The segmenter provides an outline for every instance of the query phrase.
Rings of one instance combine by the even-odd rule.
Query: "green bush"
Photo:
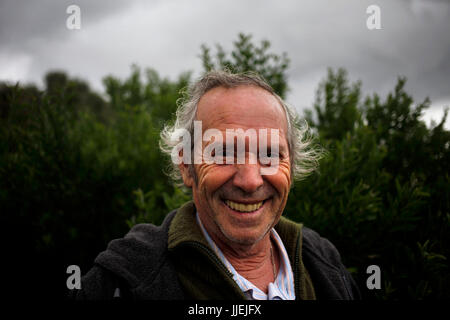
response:
[[[37,278],[37,288],[44,288],[56,296],[65,292],[65,269],[70,263],[79,265],[85,273],[92,265],[93,260],[111,239],[121,237],[134,224],[143,222],[159,224],[169,211],[178,207],[191,197],[173,185],[164,174],[168,161],[158,150],[159,133],[164,123],[173,119],[180,90],[190,82],[190,73],[183,73],[175,80],[160,77],[153,69],[142,71],[134,66],[127,80],[109,76],[104,79],[107,100],[90,90],[86,82],[68,77],[64,72],[52,72],[45,77],[46,89],[40,90],[33,86],[0,84],[0,208],[1,232],[7,244],[10,241],[6,254],[15,253],[14,268],[23,271],[23,279]],[[319,85],[315,105],[305,115],[321,144],[329,151],[320,164],[320,170],[307,179],[296,183],[288,199],[285,214],[329,238],[337,246],[346,265],[357,280],[366,299],[449,299],[449,164],[450,132],[444,129],[445,116],[439,124],[428,127],[419,119],[429,101],[415,105],[412,97],[404,91],[405,80],[401,77],[393,91],[384,100],[377,95],[361,98],[361,82],[351,84],[344,70],[329,70],[327,78]],[[214,62],[207,46],[202,46],[202,59],[205,70],[224,66],[239,71],[258,70],[284,96],[288,87],[286,73],[289,61],[285,55],[279,56],[268,52],[270,44],[264,40],[259,47],[252,44],[250,36],[240,35],[230,56],[219,46]],[[382,274],[382,290],[366,290],[367,268],[370,264],[380,265]],[[30,261],[38,261],[40,276],[25,277]]]
[[[311,124],[318,131],[320,139],[329,151],[328,157],[321,162],[320,171],[304,182],[297,183],[290,196],[286,211],[290,217],[315,229],[328,238],[338,247],[345,263],[354,274],[367,298],[375,297],[381,299],[420,299],[449,297],[448,285],[450,280],[447,260],[449,256],[449,177],[448,172],[450,135],[443,127],[446,116],[434,128],[427,128],[420,118],[424,109],[430,105],[428,99],[414,107],[413,99],[404,90],[405,79],[400,78],[393,92],[389,94],[384,102],[376,95],[367,98],[362,103],[359,92],[360,83],[349,85],[345,70],[329,71],[328,76],[320,85],[314,111],[306,112]],[[373,264],[380,266],[382,273],[382,290],[371,292],[365,289],[366,267]],[[342,116],[349,121],[341,121]],[[314,114],[318,120],[314,121]]]

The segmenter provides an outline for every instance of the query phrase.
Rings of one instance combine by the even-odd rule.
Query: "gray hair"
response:
[[[323,154],[323,149],[314,143],[314,139],[308,126],[306,120],[301,120],[295,110],[285,102],[261,76],[253,72],[237,73],[221,70],[213,70],[208,72],[189,87],[182,91],[182,97],[177,100],[177,107],[175,123],[166,125],[161,132],[160,148],[163,153],[170,157],[173,149],[179,142],[172,139],[173,133],[180,129],[189,131],[191,138],[194,134],[194,121],[196,117],[198,104],[202,96],[212,89],[217,87],[232,88],[243,86],[254,86],[259,87],[269,92],[276,97],[286,114],[287,124],[287,136],[289,153],[291,164],[291,174],[292,180],[302,180],[317,169],[319,161]],[[167,173],[174,181],[178,185],[182,185],[182,178],[178,166],[171,161]]]

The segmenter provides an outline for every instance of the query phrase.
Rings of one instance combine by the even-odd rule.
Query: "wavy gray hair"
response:
[[[198,103],[203,95],[212,89],[217,87],[234,88],[240,86],[256,86],[266,90],[275,96],[286,113],[287,123],[287,134],[288,146],[291,164],[291,174],[292,180],[302,180],[317,169],[319,161],[323,154],[323,149],[318,145],[314,143],[314,139],[308,126],[306,120],[301,120],[295,110],[286,103],[261,76],[254,72],[234,73],[224,70],[212,70],[207,73],[189,87],[182,91],[182,97],[177,100],[177,107],[175,123],[166,125],[161,132],[160,148],[170,159],[172,150],[181,141],[174,141],[172,137],[175,132],[180,129],[187,130],[193,138],[194,132],[194,121],[196,117]],[[178,185],[183,185],[181,174],[177,165],[171,161],[167,173],[174,181]]]

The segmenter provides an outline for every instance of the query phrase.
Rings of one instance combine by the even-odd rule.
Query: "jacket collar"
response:
[[[170,251],[182,243],[187,242],[198,242],[206,246],[209,246],[201,231],[201,230],[196,221],[195,217],[196,209],[193,201],[189,201],[178,209],[177,213],[173,219],[171,224],[169,228],[168,237],[168,248]]]
[[[289,257],[291,265],[293,269],[296,292],[296,298],[304,300],[315,299],[315,295],[311,279],[306,269],[303,264],[302,258],[302,224],[296,223],[282,216],[275,228],[283,242]],[[172,250],[184,242],[198,242],[209,248],[208,243],[204,237],[198,224],[195,217],[196,209],[192,200],[178,209],[177,213],[173,219],[168,231],[168,249]]]

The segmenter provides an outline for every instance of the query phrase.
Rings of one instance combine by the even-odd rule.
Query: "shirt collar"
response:
[[[211,238],[202,223],[197,212],[196,215],[197,222],[200,227],[205,238],[218,257],[225,265],[232,274],[234,280],[248,298],[254,300],[295,300],[294,278],[291,266],[287,252],[281,239],[274,228],[270,230],[272,239],[274,240],[280,254],[280,267],[278,273],[274,282],[269,284],[268,289],[268,294],[265,293],[239,274],[225,257],[220,249]]]

